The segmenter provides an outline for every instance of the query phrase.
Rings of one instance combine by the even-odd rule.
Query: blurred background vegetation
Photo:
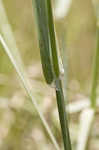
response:
[[[67,15],[61,19],[55,19],[56,30],[58,37],[61,53],[63,60],[65,69],[67,69],[68,78],[64,83],[66,86],[67,92],[66,92],[68,103],[82,99],[89,96],[91,83],[92,62],[95,48],[96,22],[95,12],[91,0],[73,0]],[[53,146],[34,108],[28,102],[28,98],[18,79],[16,72],[13,67],[8,57],[0,44],[0,150],[50,150],[54,150]],[[19,50],[21,56],[23,61],[30,81],[33,89],[33,94],[37,99],[41,109],[59,144],[62,145],[60,127],[58,119],[57,108],[55,98],[55,94],[53,88],[46,85],[42,72],[39,50],[36,29],[35,19],[33,13],[32,4],[32,0],[3,0],[9,22],[12,28]],[[70,132],[72,141],[73,149],[75,149],[76,141],[78,130],[78,123],[79,113],[69,115],[70,128]],[[91,140],[89,148],[91,150],[99,150],[99,129],[98,131],[99,123],[98,112],[95,119],[94,126],[91,135]],[[98,0],[94,0],[97,12],[98,12]],[[53,3],[54,8],[55,3]]]

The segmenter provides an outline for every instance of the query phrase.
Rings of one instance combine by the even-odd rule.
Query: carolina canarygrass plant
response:
[[[65,105],[63,91],[62,85],[60,77],[60,73],[59,62],[58,58],[57,49],[56,36],[54,27],[53,16],[52,12],[51,1],[49,0],[48,1],[44,0],[35,0],[35,7],[36,17],[38,29],[39,44],[41,57],[42,66],[45,78],[47,83],[51,83],[48,81],[53,81],[55,85],[56,94],[58,109],[59,113],[59,117],[61,126],[62,133],[64,145],[64,149],[67,150],[71,150],[71,145],[69,133],[68,126],[67,118],[65,110]],[[49,70],[51,74],[49,76]]]
[[[35,8],[36,14],[38,18],[37,17],[40,45],[41,55],[43,70],[46,81],[49,84],[54,83],[56,92],[58,108],[59,108],[60,121],[62,129],[65,150],[70,149],[71,149],[67,123],[66,116],[64,108],[65,104],[64,103],[64,98],[61,81],[60,79],[60,75],[59,60],[57,52],[58,48],[56,40],[56,36],[54,26],[52,12],[51,3],[43,0],[37,0],[38,4],[36,3],[37,6],[40,11],[39,14],[39,18],[38,15],[37,8]],[[9,57],[21,80],[21,81],[25,88],[29,96],[36,108],[47,131],[49,134],[57,150],[59,150],[60,149],[47,124],[42,114],[39,109],[35,99],[32,94],[31,89],[28,83],[27,78],[25,75],[24,68],[22,64],[14,38],[6,16],[5,11],[3,7],[3,0],[0,0],[0,42],[3,46],[5,51]],[[89,116],[90,114],[95,115],[95,113],[89,111],[89,110],[93,110],[93,112],[96,108],[96,97],[97,99],[96,91],[98,82],[98,78],[99,52],[99,29],[97,26],[97,37],[96,35],[97,42],[93,68],[92,86],[90,100],[91,98],[91,107],[88,105],[89,108],[83,111],[80,117],[81,122],[80,123],[82,128],[81,132],[85,131],[85,127],[89,129],[88,130],[87,137],[89,136],[90,132],[90,127],[92,122]],[[85,138],[84,134],[79,134],[79,138],[81,136],[86,145],[82,145],[82,140],[80,141],[80,145],[77,150],[85,150],[87,143],[88,138],[86,138]],[[85,116],[88,124],[90,124],[86,127],[85,120],[83,123],[83,118],[85,119]],[[89,123],[88,122],[89,119]]]

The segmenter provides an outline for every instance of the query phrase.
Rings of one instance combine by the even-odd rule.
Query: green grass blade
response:
[[[13,32],[12,34],[11,28],[8,22],[5,11],[2,1],[3,0],[0,0],[0,31],[1,33],[0,38],[0,42],[1,42],[3,46],[5,51],[10,59],[15,69],[19,76],[20,80],[24,87],[27,93],[35,107],[45,128],[49,135],[56,149],[57,150],[59,150],[59,147],[49,127],[41,111],[40,110],[40,109],[37,104],[35,99],[32,94],[31,90],[31,86],[29,82],[27,76],[26,78],[26,74],[24,70],[24,67],[19,54],[18,51],[15,40],[14,39]]]
[[[96,106],[96,95],[97,97],[96,93],[98,81],[99,71],[99,29],[97,26],[96,33],[96,41],[97,39],[96,44],[96,49],[94,58],[93,65],[92,80],[92,85],[90,98],[91,100],[91,107],[95,108]]]
[[[46,7],[45,3],[46,5],[45,1],[47,0],[35,0],[35,1],[33,0],[34,8],[36,16],[37,23],[38,29],[37,27],[38,31],[39,45],[40,49],[40,53],[41,57],[42,65],[44,76],[46,80],[47,83],[50,84],[53,82],[53,74],[51,61],[50,56],[50,49],[49,36],[48,23],[46,13]]]
[[[52,59],[54,74],[57,79],[60,75],[59,65],[58,60],[57,48],[56,41],[55,33],[54,24],[52,10],[51,4],[51,0],[47,0],[46,2],[47,8],[48,22],[49,29],[50,39],[51,49]]]

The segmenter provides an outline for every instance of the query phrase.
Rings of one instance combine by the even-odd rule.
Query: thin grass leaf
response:
[[[92,80],[92,86],[90,98],[91,100],[91,107],[95,109],[96,107],[96,101],[97,93],[96,95],[98,81],[99,71],[99,29],[97,26],[96,33],[96,49],[94,58],[93,65]]]
[[[38,104],[37,104],[35,99],[32,94],[31,90],[31,86],[29,82],[25,72],[24,69],[23,64],[22,62],[19,54],[18,51],[15,40],[14,39],[13,32],[12,34],[11,28],[8,22],[5,11],[2,1],[3,0],[0,0],[0,33],[1,31],[0,37],[0,41],[3,46],[5,51],[10,59],[15,69],[19,76],[20,80],[24,87],[28,95],[35,107],[35,108],[37,111],[43,124],[51,139],[56,149],[57,150],[59,150],[59,147],[49,127],[43,115],[38,106]]]
[[[88,145],[89,135],[90,137],[90,132],[92,128],[95,115],[94,113],[96,112],[92,109],[90,108],[86,108],[88,109],[83,110],[81,114],[80,113],[80,118],[79,122],[80,120],[79,127],[78,137],[76,150],[86,150]]]
[[[96,104],[97,90],[98,79],[99,73],[99,67],[98,69],[99,63],[99,28],[98,23],[99,13],[98,9],[99,11],[98,6],[98,1],[96,2],[93,0],[92,0],[94,12],[95,12],[96,20],[96,49],[94,55],[93,63],[92,72],[92,84],[90,98],[91,102],[91,106],[94,110],[96,108]]]

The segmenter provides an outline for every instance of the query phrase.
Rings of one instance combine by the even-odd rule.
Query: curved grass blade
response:
[[[0,38],[0,42],[1,42],[3,46],[5,51],[10,59],[15,69],[19,76],[20,80],[24,87],[28,95],[35,107],[35,108],[37,111],[43,124],[51,139],[56,149],[57,150],[59,150],[59,147],[49,127],[43,115],[38,106],[38,104],[37,104],[35,99],[32,94],[31,90],[31,86],[29,82],[27,77],[26,76],[24,69],[23,64],[22,62],[19,54],[18,51],[15,40],[14,39],[13,32],[12,34],[11,28],[8,22],[5,11],[2,1],[3,0],[0,0],[0,31],[1,33]]]
[[[47,0],[35,0],[35,3],[33,3],[35,7],[34,6],[36,17],[38,29],[39,45],[40,49],[40,53],[41,57],[42,65],[44,76],[46,80],[47,83],[50,84],[53,82],[53,74],[51,61],[50,57],[51,53],[50,55],[50,49],[49,36],[48,23],[46,13],[46,8],[45,1]]]

